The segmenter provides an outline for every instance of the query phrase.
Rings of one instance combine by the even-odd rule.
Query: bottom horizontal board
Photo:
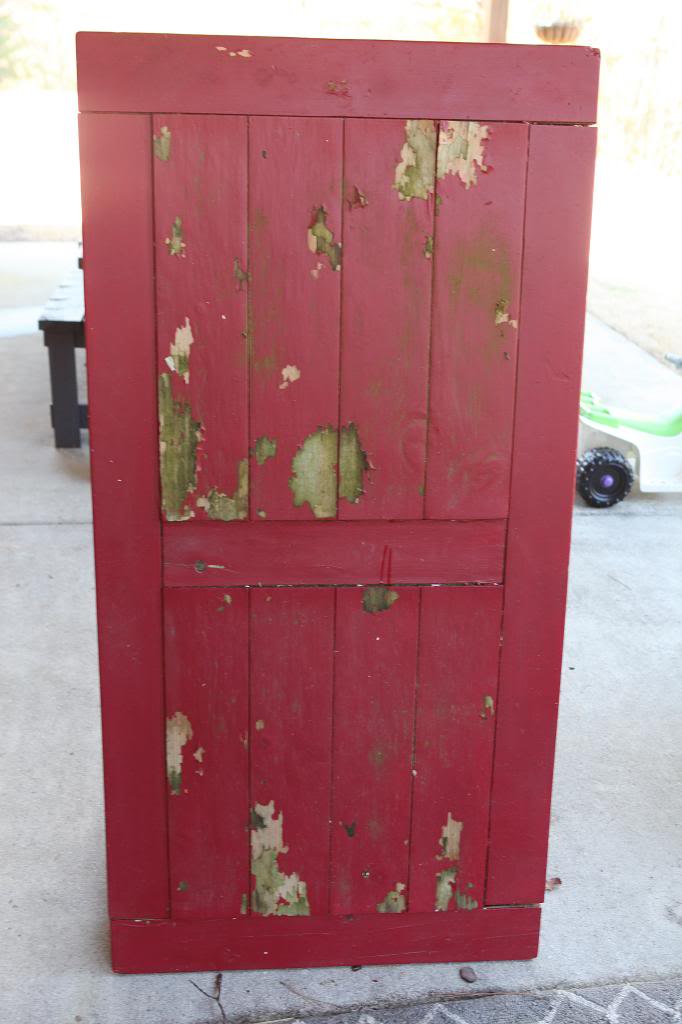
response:
[[[305,918],[243,918],[191,920],[112,921],[112,961],[115,972],[142,973],[315,967],[469,961],[531,959],[537,955],[540,920],[540,907],[506,907],[457,912]]]

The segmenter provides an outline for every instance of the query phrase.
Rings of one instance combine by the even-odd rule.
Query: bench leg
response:
[[[63,335],[51,338],[45,337],[48,349],[52,399],[52,420],[54,431],[56,448],[81,447],[80,422],[80,413],[78,400],[75,357],[75,348],[73,338]]]

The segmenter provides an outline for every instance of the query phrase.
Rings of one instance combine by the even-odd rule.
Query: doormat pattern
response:
[[[577,990],[561,989],[529,993],[466,997],[425,1005],[415,1005],[305,1018],[305,1024],[682,1024],[682,977],[661,981],[587,988]]]

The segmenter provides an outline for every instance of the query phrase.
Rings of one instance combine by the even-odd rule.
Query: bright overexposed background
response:
[[[157,0],[119,0],[116,4],[95,0],[0,0],[0,117],[3,157],[0,163],[0,238],[77,238],[80,232],[74,38],[77,30],[133,31],[483,41],[487,31],[487,0],[344,0],[254,0],[240,5],[204,0],[181,6]],[[603,62],[600,95],[600,138],[596,185],[589,304],[594,313],[655,354],[682,350],[682,290],[678,285],[678,238],[682,236],[682,60],[682,4],[677,0],[576,0],[572,3],[543,0],[510,0],[507,40],[513,43],[538,43],[535,25],[560,20],[581,22],[578,43],[601,48]]]

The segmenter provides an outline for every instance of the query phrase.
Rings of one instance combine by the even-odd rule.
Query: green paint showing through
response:
[[[376,908],[379,913],[402,913],[406,911],[406,901],[404,893],[406,887],[403,883],[397,882],[395,890],[389,891],[384,900],[377,904]]]
[[[278,857],[289,852],[283,841],[283,821],[282,812],[275,816],[274,800],[265,805],[255,804],[251,812],[251,871],[254,881],[251,897],[251,908],[253,912],[265,916],[306,916],[310,914],[306,883],[302,881],[297,873],[285,874],[279,868]]]
[[[407,120],[405,124],[405,140],[400,153],[400,162],[396,165],[394,187],[398,192],[401,200],[409,201],[414,198],[426,200],[433,194],[435,185],[436,153],[436,128],[434,120]]]
[[[292,459],[292,476],[288,482],[294,497],[294,504],[297,508],[308,502],[316,518],[332,518],[336,512],[336,498],[337,480],[336,475],[337,453],[337,431],[330,425],[319,428],[307,437]]]
[[[177,887],[177,891],[179,892],[183,892],[187,891],[189,887],[187,882],[185,881],[180,881]]]
[[[193,418],[189,403],[173,399],[170,374],[164,373],[159,376],[158,396],[159,416],[160,464],[162,507],[167,521],[183,521],[192,517],[193,512],[187,505],[187,496],[196,490],[197,481],[196,470],[196,453],[202,425]]]
[[[172,795],[180,795],[182,790],[182,779],[183,747],[192,739],[193,733],[191,724],[186,716],[181,711],[176,711],[172,717],[166,719],[166,764],[167,778]]]
[[[457,870],[454,866],[443,870],[436,875],[436,890],[435,911],[447,911],[454,896],[454,888],[457,877]]]
[[[167,126],[161,126],[159,136],[153,136],[153,147],[155,157],[164,162],[168,161],[170,156],[171,142],[171,133]]]
[[[197,499],[197,507],[203,508],[210,519],[225,521],[243,520],[247,518],[248,512],[248,490],[249,486],[248,465],[248,459],[241,459],[238,465],[238,481],[236,491],[231,495],[219,491],[215,488],[211,488],[206,495]]]
[[[478,906],[478,901],[474,899],[465,893],[461,893],[457,887],[454,892],[457,909],[470,911],[476,909]]]
[[[389,610],[392,605],[398,600],[399,594],[383,585],[368,586],[363,589],[362,602],[363,610],[372,614]]]
[[[370,467],[366,452],[362,448],[356,425],[352,422],[341,428],[339,448],[339,497],[343,498],[352,503],[357,503],[364,492],[364,475]]]
[[[477,183],[477,169],[483,172],[487,172],[484,155],[485,142],[489,136],[488,127],[472,121],[441,122],[438,136],[437,177],[442,180],[447,174],[458,176],[467,189]]]
[[[431,259],[433,255],[434,249],[434,239],[433,235],[429,235],[425,237],[423,249],[423,254],[426,259]]]
[[[480,718],[487,719],[494,717],[495,713],[494,698],[489,695],[485,695],[480,713]]]
[[[344,822],[343,826],[347,834],[351,838],[355,837],[356,830],[356,823],[355,821],[348,825],[347,826]]]
[[[254,454],[258,465],[262,466],[269,458],[273,458],[276,454],[277,450],[277,440],[262,436],[256,440],[254,448]]]
[[[248,894],[244,892],[241,896],[240,914],[245,915],[248,913]]]
[[[181,256],[185,255],[186,244],[184,241],[181,218],[177,216],[174,221],[171,230],[171,235],[165,241],[168,251],[170,255]]]
[[[327,225],[327,212],[324,206],[320,206],[314,212],[312,221],[308,229],[308,247],[312,253],[327,255],[332,270],[341,270],[341,243],[335,243],[333,234]]]

